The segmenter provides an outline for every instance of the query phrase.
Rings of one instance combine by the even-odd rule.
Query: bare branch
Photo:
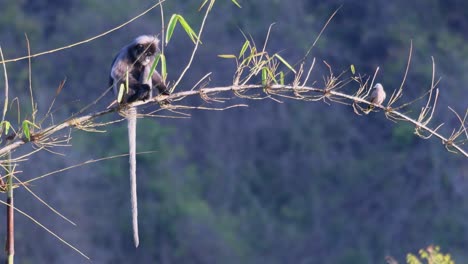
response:
[[[243,85],[207,88],[180,92],[169,95],[159,95],[148,100],[146,102],[140,101],[133,103],[132,106],[151,105],[163,105],[161,109],[175,111],[176,109],[189,110],[224,110],[234,107],[247,106],[245,105],[235,105],[228,107],[221,108],[209,107],[196,107],[164,105],[169,101],[174,101],[180,99],[184,99],[191,96],[198,96],[208,102],[211,101],[221,102],[216,99],[207,99],[209,95],[213,95],[223,93],[232,93],[236,97],[244,98],[254,100],[272,99],[278,101],[275,96],[297,100],[308,101],[313,101],[329,99],[330,101],[349,104],[363,104],[368,105],[372,103],[361,97],[341,92],[334,90],[342,85],[340,80],[331,73],[331,75],[325,79],[325,87],[321,88],[315,87],[297,86],[273,84],[266,89],[263,85]],[[389,107],[375,105],[375,108],[383,110],[387,117],[405,121],[413,124],[418,131],[424,131],[442,140],[443,144],[452,148],[468,158],[468,152],[461,147],[455,140],[460,134],[466,133],[466,126],[462,125],[459,132],[453,134],[452,137],[445,137],[437,131],[438,127],[434,128],[429,127],[428,124],[434,113],[435,103],[437,99],[437,89],[434,101],[430,107],[424,107],[418,119],[414,119],[403,113]],[[58,132],[66,129],[75,128],[87,131],[96,132],[93,128],[103,124],[96,124],[91,121],[104,115],[119,111],[119,107],[115,107],[105,110],[73,118],[62,123],[45,128],[37,131],[31,135],[31,142],[36,143],[47,138],[51,137]],[[15,140],[10,144],[0,149],[0,157],[28,142],[25,138]],[[244,95],[248,92],[256,91],[255,94]],[[229,100],[227,96],[224,100]]]

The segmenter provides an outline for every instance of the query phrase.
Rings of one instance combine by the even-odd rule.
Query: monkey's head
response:
[[[137,61],[145,66],[153,62],[157,53],[159,52],[158,43],[159,45],[159,40],[157,37],[148,35],[143,35],[138,37],[134,40],[130,46],[130,53],[133,57],[133,61]]]

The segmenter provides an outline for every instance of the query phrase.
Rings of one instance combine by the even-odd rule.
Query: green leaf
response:
[[[184,18],[184,17],[178,14],[173,14],[168,24],[168,27],[166,35],[166,39],[165,41],[167,45],[172,36],[176,26],[177,22],[181,25],[186,32],[187,34],[194,43],[199,39],[197,35],[190,26]]]
[[[281,70],[280,75],[280,84],[283,85],[284,85],[284,74]]]
[[[355,75],[355,67],[352,63],[350,66],[350,67],[352,74]]]
[[[294,73],[296,74],[296,72],[292,66],[284,59],[278,54],[273,55],[276,57],[286,66]]]
[[[246,50],[250,45],[250,44],[249,40],[246,40],[242,48],[241,49],[241,50],[239,54],[239,58],[242,57]]]
[[[193,42],[196,43],[196,40],[198,40],[198,36],[196,34],[190,26],[182,16],[178,15],[178,18],[179,22],[186,32]]]
[[[262,68],[262,85],[265,86],[266,86],[267,74],[267,68],[263,67],[265,68]]]
[[[236,59],[236,56],[232,54],[220,54],[217,56],[221,58],[232,59]]]
[[[119,88],[118,95],[117,99],[118,103],[121,103],[122,101],[125,88],[124,82],[123,84],[122,82]]]
[[[272,69],[267,68],[267,72],[271,79],[277,84],[278,83],[276,79],[276,78],[271,70]]]
[[[240,8],[242,8],[239,3],[235,0],[231,0],[234,4]]]
[[[160,55],[161,61],[161,72],[163,80],[164,81],[165,81],[167,76],[166,59],[164,54],[162,54]]]
[[[199,9],[198,8],[199,11],[205,6],[208,1],[209,0],[205,0],[201,5]]]
[[[408,264],[421,264],[421,263],[417,257],[411,254],[408,254],[406,258]]]
[[[167,27],[166,38],[165,40],[166,44],[167,45],[173,34],[175,27],[177,23],[178,17],[177,19],[178,15],[177,14],[173,14],[170,19]]]
[[[25,122],[24,120],[23,123],[23,129],[25,137],[29,140],[30,140],[30,132],[29,127]]]
[[[9,131],[9,130],[11,127],[11,123],[8,121],[4,121],[5,123],[5,134],[7,135]]]
[[[153,75],[156,68],[158,64],[160,59],[161,53],[158,53],[156,56],[151,68],[150,72],[147,78],[147,81],[149,81]]]
[[[8,135],[9,130],[11,126],[11,123],[10,122],[5,120],[6,121],[2,121],[1,123],[1,127],[4,127],[5,129],[5,135]]]
[[[22,123],[22,126],[25,137],[29,140],[30,140],[30,127],[34,127],[38,128],[37,126],[28,120],[24,120]]]
[[[208,6],[208,10],[211,10],[214,4],[215,0],[210,0],[210,5]],[[205,6],[208,1],[209,0],[205,0],[202,4],[198,10],[199,11]]]
[[[429,255],[425,250],[421,250],[419,251],[421,258],[425,259],[429,259]]]

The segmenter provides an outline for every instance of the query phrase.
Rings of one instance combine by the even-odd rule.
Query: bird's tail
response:
[[[132,224],[135,247],[138,247],[139,243],[138,224],[138,217],[137,196],[136,173],[136,134],[137,112],[135,107],[130,107],[127,111],[128,130],[129,152],[130,178],[130,184],[131,206]]]

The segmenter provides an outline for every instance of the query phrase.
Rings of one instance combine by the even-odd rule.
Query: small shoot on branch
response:
[[[27,139],[29,142],[31,139],[31,127],[34,127],[39,129],[39,127],[30,121],[28,120],[24,120],[22,123],[22,127],[24,135]]]

